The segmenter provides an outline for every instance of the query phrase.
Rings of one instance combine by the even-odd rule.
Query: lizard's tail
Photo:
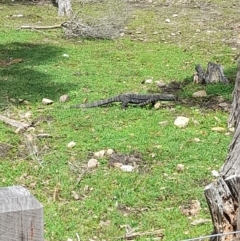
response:
[[[72,108],[91,108],[100,106],[112,103],[113,102],[119,101],[118,100],[118,96],[114,96],[116,97],[112,97],[107,99],[102,100],[89,103],[83,104],[79,104],[71,106],[69,107]]]

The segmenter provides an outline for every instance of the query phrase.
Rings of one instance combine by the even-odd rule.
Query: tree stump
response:
[[[71,0],[58,0],[56,1],[58,5],[58,16],[66,16],[70,17],[72,13]]]
[[[223,71],[223,67],[220,65],[210,62],[209,62],[207,67],[207,71],[205,72],[201,66],[201,65],[197,64],[195,68],[196,72],[194,76],[194,82],[198,84],[206,84],[217,83],[222,82],[220,83],[228,84],[228,80],[225,76]]]
[[[28,190],[20,186],[13,186],[11,187],[0,188],[0,241],[44,241],[43,205],[33,196],[32,196]]]
[[[234,126],[235,128],[233,139],[229,147],[228,155],[224,164],[220,171],[220,176],[218,180],[206,186],[205,191],[205,195],[210,211],[214,228],[213,234],[218,234],[239,231],[240,229],[240,211],[239,207],[240,203],[240,120],[239,116],[240,110],[240,87],[239,89],[240,81],[240,64],[238,64],[238,69],[234,92],[232,107],[229,120],[229,126]],[[230,234],[219,237],[211,238],[211,241],[215,241],[216,240],[221,241],[240,240],[240,234]]]

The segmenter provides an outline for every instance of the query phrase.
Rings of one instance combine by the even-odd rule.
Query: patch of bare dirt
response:
[[[5,143],[0,143],[0,158],[6,158],[9,154],[11,151],[13,147],[13,146],[10,145]]]
[[[181,105],[183,105],[189,107],[193,107],[193,106],[208,110],[220,110],[224,111],[229,112],[231,107],[231,102],[223,99],[221,96],[208,96],[210,97],[198,98],[190,98],[184,99],[180,101]]]
[[[142,38],[150,41],[154,38],[164,42],[171,42],[191,48],[202,43],[206,43],[210,46],[217,43],[221,43],[229,45],[235,48],[240,45],[240,22],[239,18],[240,10],[240,1],[235,0],[223,1],[191,0],[168,0],[164,1],[158,0],[130,0],[128,1],[132,8],[136,9],[140,9],[150,16],[150,12],[154,12],[155,14],[154,18],[157,24],[152,29],[154,36],[150,34],[148,26],[138,26],[141,31],[135,32],[131,32],[130,36],[134,39],[138,39]]]

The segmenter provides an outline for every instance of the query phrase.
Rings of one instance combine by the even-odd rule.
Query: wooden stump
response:
[[[11,187],[0,188],[0,241],[44,241],[44,237],[43,209],[43,205],[33,196],[32,196],[28,190],[20,186],[13,186]]]
[[[229,126],[235,128],[233,139],[229,147],[228,155],[225,162],[220,171],[220,176],[217,181],[212,183],[205,188],[205,195],[209,208],[211,215],[214,228],[213,234],[222,234],[231,232],[240,231],[240,208],[239,210],[240,202],[240,114],[240,88],[239,90],[240,82],[240,63],[238,66],[238,71],[235,86],[232,107],[229,120]],[[211,241],[235,241],[240,240],[240,234],[235,233],[212,238],[211,237]]]
[[[223,72],[223,67],[220,65],[210,62],[209,62],[207,67],[207,71],[205,72],[199,63],[195,68],[196,72],[196,73],[194,77],[194,82],[198,84],[206,84],[217,83],[222,82],[220,83],[228,84],[228,80],[225,76]]]

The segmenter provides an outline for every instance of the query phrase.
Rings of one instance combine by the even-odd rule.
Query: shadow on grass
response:
[[[0,103],[2,99],[13,98],[17,98],[26,99],[32,102],[41,101],[41,98],[46,97],[56,100],[62,93],[66,93],[73,88],[73,84],[64,82],[62,83],[53,80],[52,71],[50,73],[49,68],[45,71],[44,65],[54,66],[58,60],[58,56],[62,56],[64,50],[60,47],[47,44],[42,44],[20,43],[17,42],[1,45],[0,46],[0,60],[22,59],[23,62],[10,65],[0,65]],[[42,69],[39,65],[43,65]]]

